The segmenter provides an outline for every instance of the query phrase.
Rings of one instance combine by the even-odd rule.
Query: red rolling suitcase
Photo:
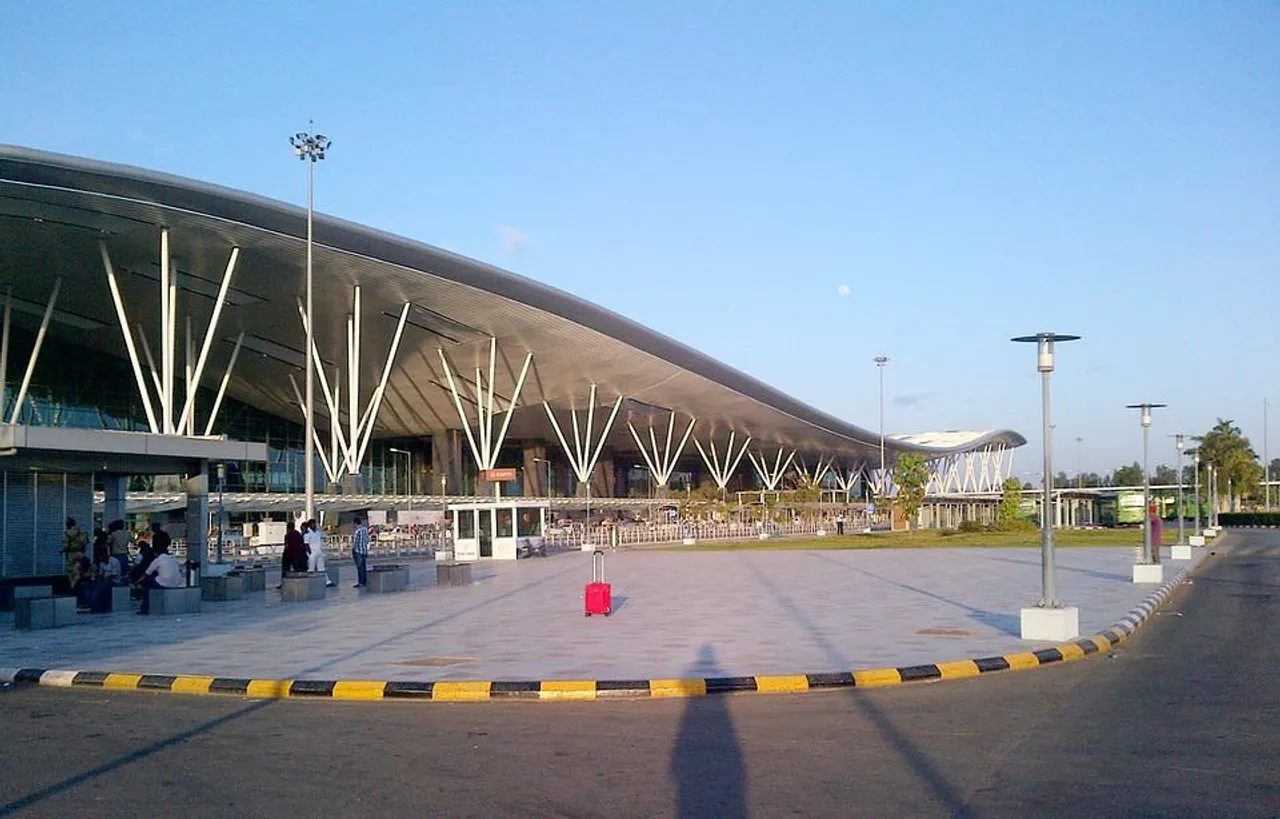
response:
[[[600,614],[608,617],[611,613],[611,584],[605,582],[604,567],[604,554],[600,549],[593,552],[592,562],[592,582],[585,585],[585,616]]]

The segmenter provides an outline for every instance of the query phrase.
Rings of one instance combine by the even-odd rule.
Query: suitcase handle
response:
[[[597,549],[593,552],[592,559],[592,582],[605,582],[604,557],[604,551]]]

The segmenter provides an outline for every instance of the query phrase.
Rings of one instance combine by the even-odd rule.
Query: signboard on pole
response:
[[[479,479],[487,482],[498,483],[516,480],[517,472],[516,468],[497,468],[495,469],[481,470],[479,473]]]

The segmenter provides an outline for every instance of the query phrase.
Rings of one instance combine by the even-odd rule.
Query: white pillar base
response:
[[[767,540],[771,537],[770,533],[766,532],[760,532],[758,536],[758,540]]]
[[[1205,537],[1202,535],[1193,535],[1188,538],[1189,545],[1195,547],[1203,547],[1205,544]]]
[[[1203,533],[1203,536],[1207,538],[1213,538],[1217,536],[1217,531],[1213,528],[1206,528]]]
[[[824,537],[827,535],[827,531],[824,529],[818,529],[814,534],[818,537]]]
[[[595,545],[589,542],[583,542],[580,547],[582,552],[592,552],[596,549]]]
[[[1079,607],[1046,608],[1042,607],[1028,607],[1021,609],[1021,638],[1025,640],[1062,642],[1079,637]]]
[[[1163,564],[1135,564],[1133,567],[1133,583],[1138,584],[1158,584],[1163,582]]]
[[[687,537],[682,539],[682,545],[696,545],[696,538],[691,537]]]
[[[1176,544],[1171,547],[1171,558],[1174,560],[1189,560],[1192,558],[1191,551],[1191,545],[1176,545]]]

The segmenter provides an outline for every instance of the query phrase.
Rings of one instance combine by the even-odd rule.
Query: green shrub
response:
[[[992,525],[991,530],[999,532],[1029,532],[1038,530],[1038,525],[1033,521],[1023,518],[1006,518],[998,521]]]
[[[958,527],[958,532],[968,534],[979,533],[985,531],[986,527],[978,521],[966,519],[961,521]]]
[[[1218,518],[1219,524],[1224,527],[1243,526],[1280,526],[1280,512],[1240,512],[1236,513],[1219,513]]]

